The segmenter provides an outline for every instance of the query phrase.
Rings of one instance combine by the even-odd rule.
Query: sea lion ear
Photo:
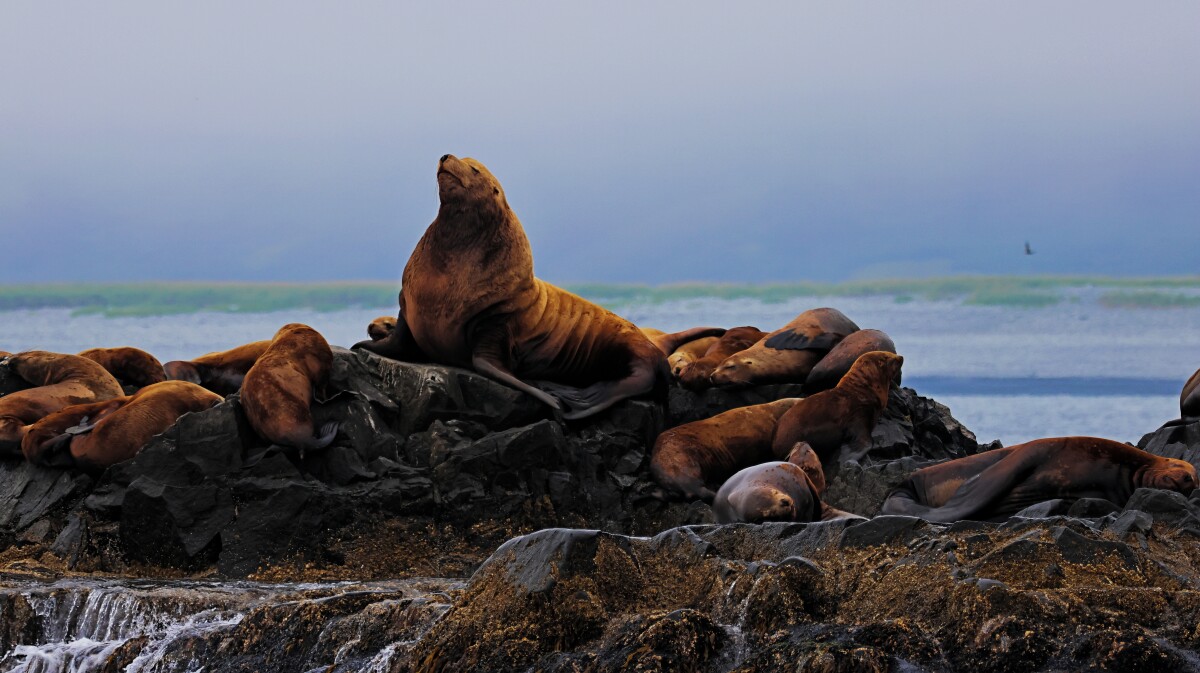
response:
[[[499,188],[497,187],[493,187],[493,193],[494,195],[498,195],[500,192]]]
[[[793,330],[787,330],[769,338],[763,343],[766,347],[778,350],[829,350],[846,337],[842,333],[825,332],[812,337],[798,333]]]

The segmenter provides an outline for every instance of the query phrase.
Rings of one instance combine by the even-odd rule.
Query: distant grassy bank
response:
[[[1153,278],[959,276],[927,279],[858,281],[835,283],[808,282],[752,284],[682,283],[655,286],[626,284],[567,284],[568,289],[610,307],[701,298],[750,299],[771,303],[802,297],[891,296],[897,303],[917,300],[958,301],[962,304],[1038,308],[1072,300],[1084,288],[1098,289],[1100,305],[1115,308],[1200,308],[1200,276]],[[355,308],[395,308],[398,285],[391,282],[268,283],[214,283],[144,282],[140,283],[49,284],[0,286],[0,310],[63,308],[78,314],[99,314],[111,317],[165,315],[207,311],[256,313],[300,308],[327,311]]]

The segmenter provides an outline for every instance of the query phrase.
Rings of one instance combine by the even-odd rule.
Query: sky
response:
[[[477,158],[499,178],[533,245],[536,273],[551,282],[825,281],[963,274],[1091,274],[1141,276],[1197,274],[1200,236],[1200,2],[1170,2],[617,2],[308,3],[10,2],[0,4],[0,148],[0,283],[153,280],[394,280],[437,210],[436,162],[445,153]]]

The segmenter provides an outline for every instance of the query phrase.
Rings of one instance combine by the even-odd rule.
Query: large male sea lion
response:
[[[806,395],[829,389],[835,386],[850,369],[858,357],[868,352],[877,351],[896,353],[896,347],[891,338],[884,332],[872,329],[862,329],[847,336],[827,353],[813,368],[804,382],[803,390]],[[900,385],[900,375],[895,382]]]
[[[1180,410],[1182,418],[1188,418],[1200,416],[1200,368],[1188,379],[1183,388],[1180,397]]]
[[[27,351],[7,357],[7,361],[12,371],[35,387],[11,393],[0,398],[0,455],[17,456],[27,426],[53,412],[70,405],[110,399],[122,396],[123,391],[118,381],[98,363],[80,356],[40,351]]]
[[[682,368],[677,376],[684,386],[694,389],[706,388],[712,385],[710,378],[718,366],[731,356],[753,346],[768,334],[752,326],[742,326],[727,330],[700,358]]]
[[[775,459],[772,449],[772,439],[778,419],[798,402],[800,398],[786,398],[772,402],[732,409],[712,417],[668,429],[659,435],[652,450],[650,468],[655,480],[668,491],[689,498],[714,499],[718,487],[734,473],[748,466]]]
[[[246,374],[272,343],[272,340],[261,340],[238,346],[228,350],[209,353],[189,361],[169,361],[164,366],[169,380],[183,380],[200,385],[220,395],[227,396],[238,391],[241,387]]]
[[[1137,488],[1160,488],[1187,494],[1197,487],[1197,470],[1187,461],[1160,457],[1122,443],[1094,437],[1062,437],[1036,440],[938,464],[918,470],[888,496],[881,508],[881,513],[912,515],[936,522],[950,522],[966,519],[984,520],[1005,518],[1029,506],[1052,499],[1104,498],[1122,507]]]
[[[834,308],[818,308],[805,311],[787,324],[746,349],[729,357],[716,368],[710,377],[713,384],[720,386],[744,386],[783,382],[802,383],[822,357],[845,337],[859,329],[856,324]]]
[[[94,348],[82,351],[77,355],[93,360],[101,365],[124,385],[131,385],[139,388],[167,380],[163,365],[151,354],[143,350],[131,347],[118,347],[114,348]]]
[[[625,398],[649,392],[666,376],[665,354],[633,324],[596,305],[535,277],[530,244],[497,179],[478,160],[442,156],[437,173],[440,203],[438,215],[422,237],[405,266],[396,329],[383,340],[360,342],[354,346],[400,360],[427,361],[469,368],[525,392],[575,419],[592,415]]]
[[[222,397],[195,384],[184,381],[165,381],[146,386],[130,396],[66,407],[46,416],[29,427],[22,441],[22,451],[29,462],[57,466],[76,466],[88,469],[101,469],[134,457],[152,438],[168,429],[185,413],[202,411],[222,402]]]
[[[302,449],[317,449],[326,447],[335,439],[338,427],[336,422],[325,424],[317,436],[311,413],[314,390],[325,387],[332,364],[332,352],[326,340],[312,328],[298,323],[291,323],[280,328],[268,347],[246,374],[241,390],[241,401],[250,425],[260,437],[275,444]]]
[[[828,465],[837,458],[838,451],[844,447],[850,452],[841,459],[858,459],[870,446],[872,432],[880,414],[887,406],[890,388],[903,363],[903,357],[893,353],[874,351],[859,357],[849,371],[834,388],[804,398],[779,419],[773,442],[773,453],[776,459],[782,459],[799,442],[808,442],[820,458],[823,465]]]

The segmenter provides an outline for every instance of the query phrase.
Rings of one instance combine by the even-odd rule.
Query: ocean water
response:
[[[672,331],[699,325],[732,326],[751,325],[771,331],[808,308],[833,305],[862,327],[880,329],[892,336],[905,360],[904,383],[948,405],[956,417],[986,442],[998,438],[1007,445],[1039,437],[1081,434],[1132,442],[1178,415],[1178,396],[1183,383],[1200,365],[1200,309],[1114,309],[1101,306],[1095,293],[1083,288],[1058,305],[1041,308],[965,305],[958,301],[897,301],[891,297],[805,297],[777,303],[705,298],[610,307],[637,324]],[[72,316],[68,309],[0,311],[0,350],[16,351],[35,348],[74,353],[89,347],[130,345],[145,349],[162,360],[185,359],[259,339],[267,339],[283,324],[300,321],[320,331],[332,344],[347,346],[366,337],[365,327],[375,316],[395,313],[394,306],[329,312],[299,310],[257,314],[205,313],[142,318],[108,318],[96,315]]]

